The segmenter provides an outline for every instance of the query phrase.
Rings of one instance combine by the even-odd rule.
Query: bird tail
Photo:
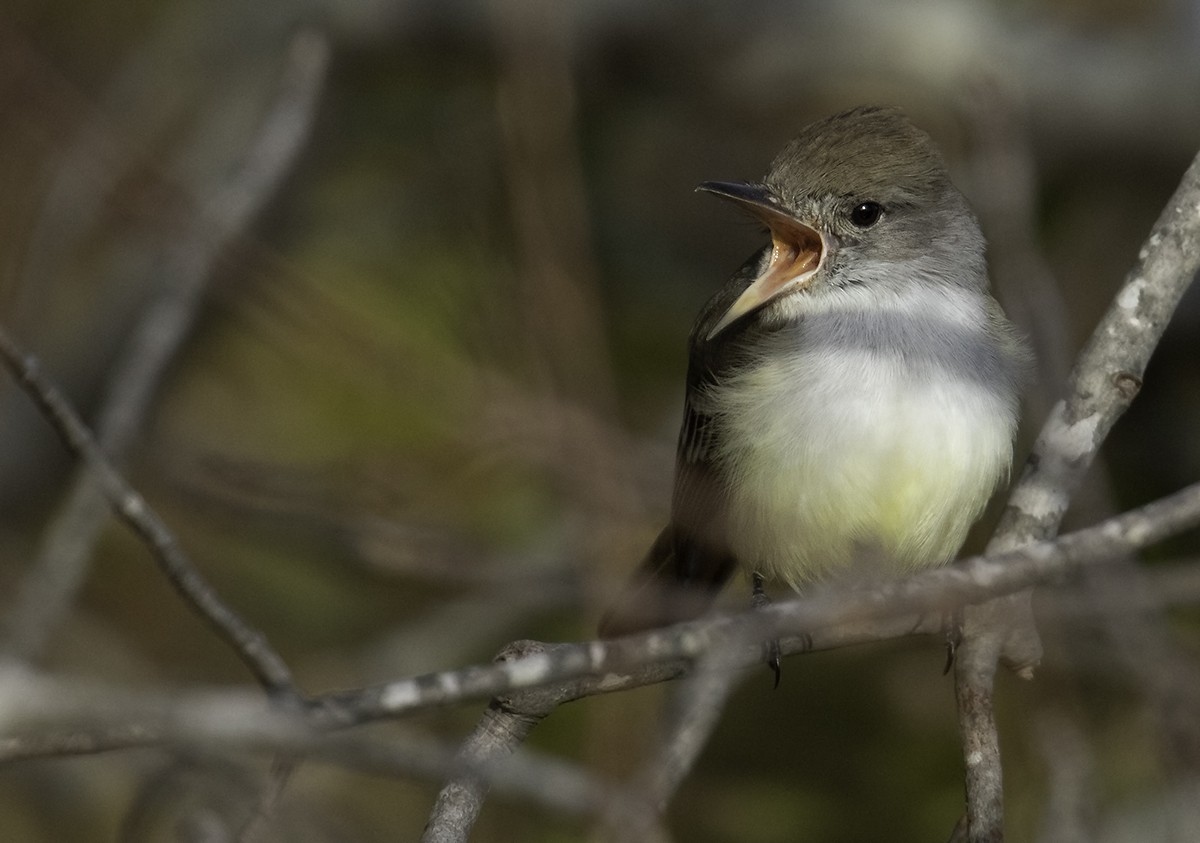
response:
[[[669,525],[660,534],[615,602],[604,614],[599,625],[599,637],[607,639],[694,619],[708,609],[720,587],[728,577],[728,570],[699,582],[685,575],[689,566],[681,563],[688,552],[677,543],[674,529]],[[732,570],[732,563],[725,567]]]

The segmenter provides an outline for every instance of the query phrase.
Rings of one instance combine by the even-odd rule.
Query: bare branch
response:
[[[177,543],[174,534],[114,467],[63,394],[43,376],[36,359],[23,353],[4,330],[0,329],[0,357],[21,386],[37,405],[69,450],[87,465],[112,509],[146,544],[167,579],[186,602],[205,619],[234,650],[269,694],[280,700],[298,701],[300,696],[287,666],[262,633],[248,624],[218,596]]]
[[[975,843],[1001,843],[1003,839],[1003,789],[1002,768],[993,699],[997,658],[995,653],[975,645],[978,640],[972,631],[958,648],[955,664],[955,693],[962,746],[967,798],[966,842]]]
[[[466,773],[452,778],[444,784],[438,795],[421,839],[421,843],[453,843],[466,840],[483,805],[488,789],[488,782],[478,774]],[[494,701],[460,749],[457,758],[466,765],[483,765],[508,756],[521,744],[542,717],[516,714]]]
[[[160,726],[139,722],[124,722],[108,726],[95,726],[85,729],[61,730],[43,730],[32,734],[10,735],[0,738],[0,764],[28,759],[82,756],[138,747],[162,744],[166,739],[166,734]]]
[[[1120,291],[1078,358],[1067,383],[1066,397],[1057,404],[1038,438],[1018,484],[1014,488],[989,552],[1008,550],[1030,540],[1042,540],[1054,534],[1074,493],[1108,432],[1139,391],[1146,366],[1177,305],[1200,268],[1200,154],[1192,162],[1142,248]]]
[[[834,590],[732,615],[718,615],[614,640],[551,645],[516,660],[420,676],[363,689],[318,696],[312,701],[332,723],[347,725],[540,687],[550,705],[677,677],[687,664],[735,635],[756,642],[779,636],[785,654],[880,639],[881,627],[901,636],[907,623],[911,632],[928,633],[939,630],[941,612],[1045,583],[1059,583],[1085,566],[1119,557],[1200,524],[1200,482],[1167,497],[1096,525],[1049,541],[1038,542],[1005,552],[970,558],[954,565],[850,591]],[[738,651],[737,667],[759,663],[762,648],[754,642]]]
[[[975,558],[952,568],[929,571],[905,581],[882,585],[871,591],[803,599],[732,617],[717,617],[614,642],[550,645],[525,644],[511,651],[512,660],[323,698],[306,713],[273,712],[260,721],[261,704],[227,693],[215,708],[212,698],[189,703],[174,696],[159,702],[147,694],[108,705],[102,695],[90,691],[76,705],[85,705],[90,728],[27,735],[0,743],[0,759],[83,753],[179,740],[178,728],[206,730],[203,741],[211,743],[215,729],[234,744],[238,728],[252,730],[255,723],[281,729],[281,736],[264,738],[261,733],[248,745],[290,752],[317,760],[337,760],[349,753],[357,766],[454,776],[440,809],[447,814],[462,809],[461,782],[483,782],[474,788],[477,805],[487,784],[502,782],[525,793],[545,786],[546,770],[532,772],[516,786],[509,762],[494,776],[495,762],[512,753],[540,718],[567,700],[680,676],[689,660],[728,643],[731,666],[757,665],[761,658],[760,644],[741,644],[795,629],[810,629],[811,647],[801,638],[783,638],[785,653],[871,640],[871,618],[884,616],[897,605],[907,614],[886,621],[892,634],[936,631],[940,611],[957,599],[984,599],[998,589],[1024,588],[1032,581],[1058,580],[1085,564],[1122,554],[1200,521],[1200,484],[1144,508],[1049,543],[1040,543],[993,558]],[[403,763],[378,757],[387,753],[372,743],[315,745],[309,733],[498,693],[502,689],[524,689],[496,700],[482,724],[452,762],[441,763],[436,773],[407,757]],[[606,811],[629,802],[612,794],[599,798],[576,776],[567,780],[574,797],[558,794],[555,798],[582,811]],[[54,716],[57,711],[39,696],[35,709],[41,718]],[[821,626],[846,621],[846,626],[823,635]],[[24,692],[37,685],[24,678],[16,685]],[[11,720],[14,709],[10,693],[5,706]],[[620,665],[636,666],[621,674]]]
[[[760,663],[762,655],[760,642],[779,635],[785,655],[878,639],[875,624],[886,623],[895,635],[940,632],[942,614],[962,604],[980,602],[1042,583],[1057,583],[1089,564],[1118,558],[1200,523],[1200,483],[1136,510],[1050,542],[1039,542],[1001,553],[971,558],[948,568],[929,570],[907,579],[883,583],[870,590],[841,591],[779,603],[735,616],[719,616],[607,642],[545,646],[525,644],[527,656],[497,665],[418,677],[370,689],[318,698],[327,715],[344,724],[400,715],[428,707],[524,688],[540,688],[533,717],[516,728],[498,728],[492,721],[495,703],[463,749],[472,753],[486,734],[489,755],[510,753],[542,718],[561,702],[675,678],[685,672],[690,661],[727,647],[726,671]],[[986,670],[975,667],[988,684],[958,683],[961,711],[968,711],[975,722],[992,723],[993,730],[975,729],[964,735],[970,777],[986,785],[985,793],[999,794],[1000,803],[988,806],[989,815],[1002,811],[1001,768],[989,753],[989,735],[995,734],[991,688],[995,659]],[[457,779],[444,787],[429,827],[441,829],[449,822],[464,835],[481,807],[485,789]],[[697,750],[705,733],[705,717],[719,712],[721,688],[715,686],[702,694],[717,705],[683,715],[677,731],[693,728],[676,758],[669,758],[658,769],[666,796],[690,763],[687,756]],[[452,841],[466,838],[429,836],[426,841]],[[639,805],[624,801],[636,813]]]
[[[1056,404],[1039,437],[988,548],[989,553],[1005,552],[1031,541],[1042,541],[1056,532],[1072,496],[1108,432],[1139,391],[1145,368],[1182,296],[1200,268],[1200,154],[1193,161],[1150,234],[1122,288],[1078,358],[1067,382],[1066,397]],[[1017,594],[964,611],[964,639],[956,665],[956,690],[966,772],[970,842],[1003,841],[1003,795],[999,742],[991,699],[996,665],[1001,658],[1026,676],[1041,658],[1041,644],[1033,622],[1030,594]]]
[[[499,763],[468,764],[449,744],[410,729],[390,739],[375,735],[329,733],[301,710],[289,710],[263,702],[260,695],[244,689],[176,692],[119,688],[108,684],[51,678],[17,668],[0,669],[0,697],[4,730],[11,733],[0,741],[0,763],[34,758],[94,753],[135,747],[162,746],[212,753],[252,753],[304,759],[376,775],[434,781],[467,774],[481,778],[500,791],[570,816],[600,816],[618,799],[615,791],[573,764],[525,751]]]
[[[733,637],[697,661],[695,669],[674,691],[666,723],[662,729],[658,747],[634,779],[627,804],[630,808],[617,821],[621,840],[653,840],[657,833],[655,822],[699,759],[701,752],[710,739],[728,700],[738,681],[738,657],[747,645],[759,643]]]
[[[1124,554],[1200,522],[1199,483],[1176,494],[1086,530],[991,557],[981,557],[871,589],[806,598],[732,616],[720,616],[610,642],[549,645],[525,643],[509,651],[512,660],[321,697],[305,710],[270,710],[243,694],[172,696],[140,693],[117,698],[87,688],[73,700],[57,691],[41,692],[28,675],[3,685],[7,725],[24,723],[27,734],[0,742],[0,761],[49,755],[88,753],[168,741],[275,751],[395,774],[454,777],[440,804],[444,815],[464,809],[458,793],[474,794],[476,806],[463,811],[468,827],[488,785],[502,784],[523,794],[548,792],[563,811],[611,815],[615,805],[627,809],[631,803],[572,768],[549,767],[513,758],[500,767],[495,764],[512,753],[539,719],[567,700],[674,678],[685,672],[689,662],[721,648],[730,668],[759,664],[762,639],[803,629],[812,632],[780,641],[785,654],[899,635],[938,631],[941,612],[961,600],[980,600],[1038,582],[1058,581],[1087,564]],[[432,762],[420,747],[388,750],[374,742],[319,742],[315,734],[381,717],[394,717],[470,699],[516,690],[495,700],[485,720],[453,760]],[[86,717],[87,728],[29,729],[29,722]],[[79,421],[63,420],[64,436],[77,438]],[[34,394],[57,414],[61,410],[40,390]],[[101,463],[100,475],[111,483],[110,467]],[[0,349],[9,360],[4,334],[0,334]]]
[[[565,699],[559,696],[542,693],[536,690],[504,699],[494,699],[477,725],[458,750],[457,759],[469,768],[480,768],[508,757],[522,744],[536,725]],[[485,778],[472,773],[464,773],[449,780],[440,791],[421,839],[423,843],[455,843],[466,840],[482,806],[489,787]],[[548,645],[532,641],[517,641],[507,646],[496,656],[496,661],[503,663],[546,651]]]

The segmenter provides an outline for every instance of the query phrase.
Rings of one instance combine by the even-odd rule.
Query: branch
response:
[[[784,654],[824,649],[892,637],[940,632],[942,613],[963,602],[979,601],[1046,582],[1059,582],[1085,565],[1119,557],[1200,523],[1200,483],[1150,505],[1051,542],[1041,542],[1001,554],[976,558],[866,590],[797,599],[740,615],[714,617],[609,642],[551,645],[525,642],[513,652],[524,656],[495,665],[426,676],[348,694],[331,695],[318,700],[328,715],[344,725],[449,704],[471,696],[498,694],[521,688],[534,688],[496,700],[460,751],[467,757],[491,760],[512,753],[537,723],[559,704],[585,696],[630,688],[683,676],[691,662],[723,643],[736,642],[722,668],[728,671],[761,664],[761,641],[778,635]],[[486,795],[486,783],[468,777],[449,781],[440,793],[424,839],[428,843],[465,840]],[[677,735],[696,725],[683,742],[676,742],[677,754],[646,771],[663,785],[656,793],[668,794],[676,775],[705,739],[705,715],[720,706],[720,687],[710,697],[717,705],[679,717]],[[645,803],[628,802],[638,823]]]
[[[491,786],[495,783],[495,776],[484,775],[485,771],[503,769],[499,765],[515,753],[537,724],[564,702],[601,691],[591,678],[582,677],[576,682],[559,683],[493,699],[479,722],[459,749],[455,761],[458,770],[444,785],[438,795],[420,843],[465,843]],[[517,641],[505,647],[496,657],[496,663],[509,663],[572,645],[550,645],[534,641]],[[629,813],[620,794],[611,793],[606,798],[603,812],[607,817]],[[662,679],[681,675],[683,666],[660,668],[656,675]]]
[[[742,637],[732,638],[698,660],[692,673],[681,682],[672,695],[666,723],[660,733],[659,745],[634,779],[628,803],[632,809],[617,820],[621,840],[653,840],[656,831],[654,824],[684,780],[694,767],[708,742],[740,677],[735,668],[739,654],[749,645],[757,645],[761,655],[762,644]]]
[[[502,764],[466,765],[450,744],[409,729],[389,736],[329,733],[303,711],[265,704],[259,694],[238,690],[172,692],[120,689],[104,683],[59,680],[16,668],[0,669],[0,715],[6,736],[0,739],[0,763],[39,758],[90,754],[138,747],[167,746],[209,754],[225,751],[304,759],[374,775],[434,781],[470,773],[503,792],[570,816],[600,816],[619,798],[617,792],[575,765],[525,750]]]
[[[1071,499],[1108,432],[1139,391],[1146,366],[1182,296],[1200,268],[1200,154],[1193,161],[1151,232],[1122,288],[1078,358],[1068,379],[1066,397],[1055,405],[1034,446],[1023,473],[1013,491],[988,551],[1001,552],[1052,536],[1057,531]],[[1041,645],[1033,622],[1030,594],[1019,594],[964,612],[964,639],[956,663],[956,689],[966,771],[969,840],[973,843],[1003,840],[1003,794],[998,735],[991,701],[996,664],[1002,659],[1027,676],[1041,658]]]
[[[1056,404],[1033,447],[1019,482],[1014,488],[988,551],[1005,551],[1029,541],[1048,538],[1056,533],[1074,492],[1080,484],[1103,440],[1140,390],[1145,369],[1175,309],[1200,267],[1200,154],[1185,173],[1180,184],[1153,228],[1126,280],[1078,358],[1067,381],[1065,398]],[[1016,638],[1004,641],[1002,657],[1019,668],[1035,664],[1041,648],[1031,649],[1028,641]]]
[[[262,633],[248,624],[219,597],[180,547],[168,527],[114,467],[63,394],[42,375],[37,359],[23,353],[4,330],[0,328],[0,358],[55,430],[69,451],[86,464],[114,512],[147,546],[167,579],[189,606],[204,618],[237,654],[272,697],[284,701],[298,702],[301,698],[287,666]]]
[[[1193,161],[1150,234],[1124,284],[1084,348],[1068,380],[1066,397],[1057,404],[1038,438],[1020,480],[1013,492],[991,548],[1005,550],[1031,539],[1041,539],[1053,535],[1103,439],[1140,390],[1145,369],[1175,309],[1200,267],[1200,154]]]
[[[378,719],[393,718],[474,699],[486,699],[540,688],[541,701],[548,709],[567,701],[672,679],[684,673],[687,665],[735,635],[751,642],[730,665],[739,669],[761,663],[761,642],[777,636],[786,655],[939,630],[941,613],[1041,584],[1060,583],[1085,566],[1121,557],[1200,524],[1200,486],[1199,482],[1169,496],[1098,524],[1050,541],[1037,542],[1010,551],[974,557],[948,567],[923,571],[910,577],[847,591],[833,590],[735,614],[718,615],[608,641],[529,646],[530,654],[512,660],[414,677],[367,688],[316,696],[311,702],[331,724],[347,726]]]
[[[197,319],[215,262],[233,239],[243,232],[277,189],[309,135],[328,63],[329,47],[323,37],[312,30],[299,33],[291,42],[277,100],[239,168],[203,202],[191,225],[165,255],[160,289],[141,317],[110,376],[97,425],[97,443],[115,465],[121,463],[145,417],[164,374]],[[47,531],[35,561],[17,597],[9,623],[8,649],[22,659],[34,658],[71,608],[84,578],[95,542],[108,517],[108,501],[87,467],[78,469],[59,515]]]
[[[1042,582],[1058,582],[1084,566],[1124,554],[1200,523],[1199,484],[1091,528],[1049,541],[866,589],[799,599],[738,615],[718,616],[613,641],[549,645],[526,642],[511,647],[500,663],[404,680],[379,687],[322,696],[302,710],[267,709],[261,702],[237,693],[152,696],[142,693],[117,697],[90,688],[72,700],[58,690],[39,694],[39,682],[24,675],[0,685],[7,732],[15,721],[54,718],[87,722],[87,728],[59,728],[0,740],[0,761],[107,751],[129,747],[193,742],[274,751],[406,775],[452,777],[439,802],[438,825],[431,821],[427,841],[462,839],[429,835],[446,827],[441,818],[458,816],[468,829],[489,785],[502,785],[526,795],[557,785],[553,801],[568,812],[601,813],[638,806],[570,767],[541,767],[541,762],[514,758],[500,766],[539,720],[565,701],[680,677],[694,660],[719,650],[723,671],[761,664],[761,640],[777,635],[786,654],[940,630],[941,613],[961,600],[980,600]],[[384,717],[396,717],[489,695],[496,697],[479,727],[454,759],[428,763],[422,749],[373,748],[376,742],[322,743],[314,735]],[[70,436],[78,435],[69,419],[59,423]],[[7,350],[7,339],[0,332],[0,351]],[[462,801],[473,794],[474,806]]]

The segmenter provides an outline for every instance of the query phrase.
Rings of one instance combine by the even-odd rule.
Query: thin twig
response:
[[[179,546],[173,533],[113,466],[66,398],[41,372],[36,358],[21,351],[5,330],[0,329],[0,357],[21,386],[37,405],[69,450],[89,467],[115,514],[143,540],[166,577],[187,603],[204,618],[233,649],[271,696],[282,701],[299,701],[300,696],[287,666],[262,633],[248,624],[220,598]]]

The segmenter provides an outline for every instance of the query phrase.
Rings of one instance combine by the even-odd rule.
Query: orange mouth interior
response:
[[[781,220],[777,218],[770,221],[773,249],[769,265],[766,274],[778,279],[783,282],[809,272],[810,276],[801,286],[807,287],[811,280],[811,273],[818,267],[822,254],[822,243],[818,234],[812,229],[806,226],[793,224],[789,225],[790,220]]]

